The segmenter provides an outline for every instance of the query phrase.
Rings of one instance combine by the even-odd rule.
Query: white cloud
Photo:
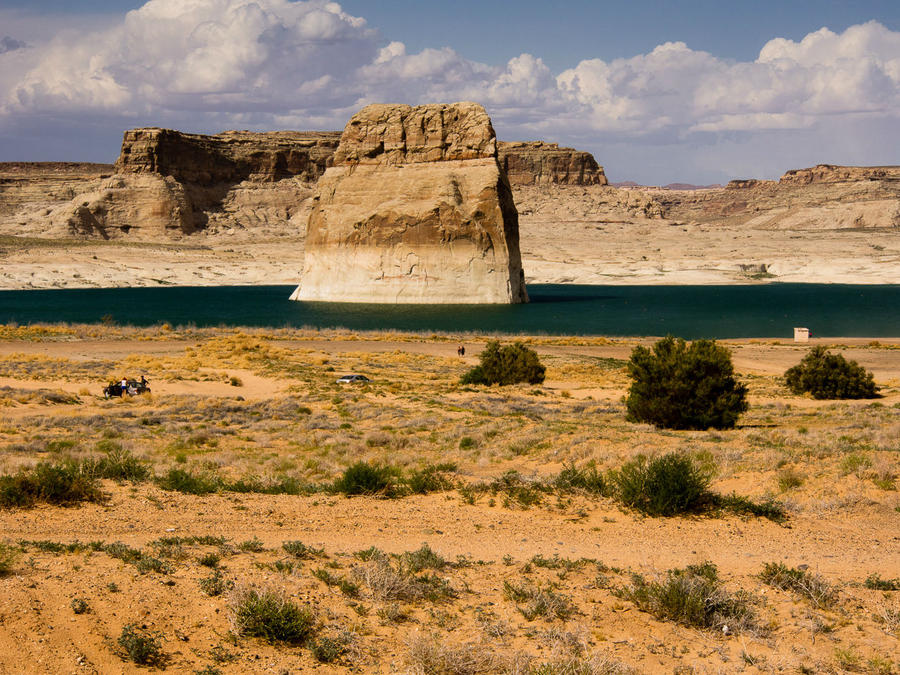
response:
[[[502,65],[480,64],[443,45],[410,54],[402,42],[384,43],[363,18],[348,15],[338,4],[319,0],[151,0],[141,8],[93,31],[61,31],[50,39],[34,41],[35,26],[19,15],[15,27],[31,30],[28,49],[6,49],[7,42],[0,43],[0,132],[34,116],[72,120],[99,116],[131,122],[168,124],[213,131],[222,128],[338,128],[363,103],[477,100],[488,106],[500,135],[507,139],[537,137],[579,144],[604,158],[604,147],[625,142],[714,161],[716,145],[725,154],[753,145],[752,138],[771,144],[771,153],[785,153],[784,133],[802,132],[806,149],[828,144],[841,129],[857,138],[857,147],[898,148],[898,133],[873,144],[867,129],[890,130],[900,113],[900,35],[875,22],[853,26],[839,34],[823,28],[797,42],[779,38],[767,42],[754,62],[730,62],[677,41],[662,44],[648,53],[625,59],[587,59],[554,76],[538,55],[523,54]],[[735,159],[722,153],[720,167],[733,167]]]

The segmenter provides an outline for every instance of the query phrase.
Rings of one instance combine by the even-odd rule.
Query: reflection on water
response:
[[[793,326],[809,326],[813,336],[879,337],[900,336],[900,286],[793,284],[772,284],[745,286],[619,286],[529,285],[532,302],[526,305],[477,306],[469,305],[381,305],[295,302],[288,300],[292,286],[190,287],[0,291],[0,322],[99,322],[106,315],[120,324],[149,325],[167,322],[173,325],[345,328],[356,330],[383,330],[539,334],[628,335],[676,335],[688,338],[709,337],[791,337]]]

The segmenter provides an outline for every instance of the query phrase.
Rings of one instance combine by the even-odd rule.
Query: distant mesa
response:
[[[498,158],[501,166],[506,172],[511,185],[546,185],[550,184],[571,185],[607,185],[608,183],[603,167],[598,165],[594,157],[589,153],[565,147],[560,148],[557,143],[547,143],[542,141],[520,142],[500,142],[498,144]]]
[[[316,202],[309,219],[302,282],[291,298],[316,301],[390,303],[519,303],[528,301],[519,249],[518,216],[507,176],[499,162],[495,133],[485,109],[480,104],[466,102],[417,106],[376,104],[365,107],[348,121],[330,166],[318,183]]]
[[[816,183],[836,183],[866,181],[900,181],[900,166],[892,166],[856,167],[821,164],[814,167],[787,171],[778,182],[783,185],[810,185]]]

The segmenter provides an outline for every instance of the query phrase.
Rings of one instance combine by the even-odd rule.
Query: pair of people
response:
[[[465,355],[465,348],[463,345],[459,345],[457,350],[457,354],[461,357]]]

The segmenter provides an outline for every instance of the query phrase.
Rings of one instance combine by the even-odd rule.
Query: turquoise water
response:
[[[167,322],[173,325],[344,328],[359,330],[382,330],[538,334],[681,336],[687,338],[793,337],[793,326],[809,326],[814,337],[900,337],[900,286],[882,285],[767,284],[743,286],[626,286],[528,285],[531,304],[500,306],[442,305],[379,305],[293,302],[288,299],[293,286],[185,287],[0,291],[0,323],[74,322],[93,323],[108,315],[119,324],[150,325]]]

